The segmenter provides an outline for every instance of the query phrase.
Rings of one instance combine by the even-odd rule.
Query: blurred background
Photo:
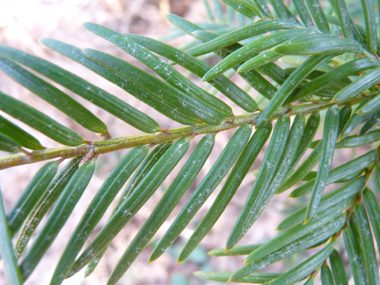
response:
[[[52,38],[72,44],[82,48],[95,48],[122,58],[146,70],[141,64],[116,47],[89,32],[80,25],[84,22],[92,22],[103,25],[122,33],[133,33],[158,39],[170,33],[172,25],[166,20],[165,15],[171,13],[179,15],[193,22],[207,21],[207,14],[202,0],[80,0],[0,0],[0,44],[14,47],[49,60],[97,85],[151,116],[164,128],[171,128],[179,126],[127,93],[76,63],[43,46],[38,40],[42,38]],[[217,135],[217,142],[213,151],[203,169],[170,217],[154,238],[153,245],[147,247],[118,284],[138,285],[143,284],[151,285],[168,284],[172,285],[206,284],[191,273],[198,270],[209,271],[234,271],[240,268],[244,259],[240,257],[209,257],[206,251],[223,246],[252,186],[255,178],[253,173],[247,175],[239,190],[223,215],[209,234],[186,262],[176,265],[177,256],[183,245],[211,205],[220,187],[211,196],[189,226],[169,251],[156,261],[148,265],[147,261],[156,241],[163,235],[187,200],[215,161],[234,131],[226,131]],[[67,241],[85,209],[104,180],[126,151],[121,151],[100,156],[98,160],[96,172],[89,185],[66,225],[57,238],[26,284],[31,285],[48,284],[56,264]],[[181,163],[172,173],[157,192],[122,231],[114,241],[93,274],[84,280],[83,271],[64,282],[65,285],[74,284],[105,284],[117,261],[152,210],[182,165]],[[268,207],[241,242],[240,245],[261,242],[269,239],[275,235],[275,228],[285,215],[300,207],[307,199],[289,200],[286,194],[275,196]],[[83,135],[87,139],[97,139],[95,136],[52,108],[38,97],[0,73],[0,90],[21,100],[55,118],[62,123]],[[39,163],[0,171],[0,182],[6,205],[6,210],[9,211],[31,178],[44,163]],[[106,123],[113,137],[134,135],[141,133],[100,109],[66,90],[62,89],[82,103]],[[279,272],[292,268],[305,256],[300,254],[288,259],[286,263],[277,263],[269,268],[268,272]],[[38,137],[43,145],[52,147],[57,144],[42,136],[26,126],[21,126]],[[337,150],[334,167],[347,160],[353,154],[343,155]],[[106,222],[110,213],[110,209],[98,225],[89,241],[99,232]],[[179,46],[189,41],[187,35],[169,42]],[[251,169],[256,169],[260,166],[264,152],[262,152]],[[5,284],[4,272],[0,266],[0,284]],[[199,138],[195,138],[190,147],[194,148]],[[236,78],[237,84],[244,88],[240,79]],[[250,94],[256,96],[255,91],[251,89]],[[193,78],[199,83],[199,79]]]

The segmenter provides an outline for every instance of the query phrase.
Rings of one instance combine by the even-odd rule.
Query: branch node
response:
[[[103,141],[112,139],[112,137],[109,132],[105,132],[107,133],[101,133],[103,134],[96,133],[96,134],[100,139],[101,140]]]
[[[26,155],[29,157],[33,157],[33,152],[30,152],[26,150],[23,148],[21,148],[21,151]]]
[[[83,158],[79,165],[79,166],[83,166],[82,165],[90,160],[91,160],[97,157],[97,155],[94,149],[91,149]]]

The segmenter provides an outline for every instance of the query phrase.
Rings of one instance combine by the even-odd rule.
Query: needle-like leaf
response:
[[[260,10],[256,5],[255,3],[249,0],[221,0],[229,6],[226,7],[231,7],[238,12],[245,16],[249,18],[253,18],[257,15],[261,15],[261,11]]]
[[[108,284],[115,284],[128,269],[133,262],[147,245],[157,231],[167,218],[191,184],[202,168],[214,145],[214,134],[207,135],[200,141],[190,157],[171,185],[165,193],[148,219],[134,238],[118,262],[109,279]]]
[[[240,155],[221,190],[209,210],[183,248],[178,257],[178,262],[184,261],[194,250],[212,228],[232,199],[256,158],[260,152],[268,138],[271,132],[272,126],[269,124],[264,127],[257,130]]]
[[[173,23],[191,36],[202,42],[206,42],[214,40],[219,36],[216,34],[204,31],[201,27],[194,24],[180,17],[174,15],[170,15],[171,17],[170,19]],[[244,72],[240,74],[243,78],[245,80],[262,95],[268,98],[272,98],[277,89],[272,85],[262,76],[257,72],[252,70],[248,72]],[[239,44],[233,44],[225,47],[221,50],[214,51],[219,57],[224,58],[228,56],[232,52],[236,50],[242,46]]]
[[[322,266],[321,271],[321,277],[322,285],[334,285],[334,282],[333,277],[331,271],[329,267],[325,262]]]
[[[208,16],[212,22],[213,20],[214,22],[214,16],[211,9],[209,4],[208,1],[209,0],[203,0],[203,2],[205,6]]]
[[[220,22],[224,22],[224,14],[220,3],[219,0],[212,0],[214,8],[215,13],[219,21]]]
[[[327,259],[333,250],[333,242],[329,242],[323,249],[297,266],[290,270],[271,282],[270,285],[289,285],[301,280],[308,276]]]
[[[285,101],[296,87],[314,70],[329,59],[333,57],[328,55],[317,55],[309,58],[299,67],[298,67],[296,71],[291,74],[283,84],[259,117],[256,122],[256,126],[260,127],[272,116]]]
[[[276,173],[276,171],[280,163],[281,158],[284,151],[287,138],[288,138],[290,121],[288,116],[283,116],[278,119],[274,129],[270,143],[267,150],[258,175],[253,187],[237,220],[228,238],[226,246],[227,251],[233,248],[237,243],[247,232],[264,209],[265,207],[265,201]]]
[[[359,242],[360,237],[354,232],[351,225],[345,227],[343,231],[344,242],[347,252],[351,267],[353,278],[356,284],[362,285],[367,284],[366,279],[366,273],[364,268],[363,259]]]
[[[363,188],[365,184],[365,180],[364,176],[362,176],[348,183],[341,188],[329,194],[322,198],[317,213],[320,213],[329,209],[337,205],[341,204],[338,208],[344,210],[353,202],[357,193]],[[278,225],[277,230],[284,230],[297,224],[303,222],[307,207],[304,207],[291,214],[287,217]]]
[[[24,222],[29,214],[40,198],[48,188],[49,184],[53,179],[56,173],[58,168],[59,162],[50,162],[41,168],[34,176],[13,206],[9,214],[7,215],[9,228],[12,236],[17,232]]]
[[[379,270],[376,258],[376,255],[372,238],[372,234],[369,223],[367,215],[363,205],[360,203],[356,203],[353,214],[351,217],[351,222],[354,228],[358,233],[359,237],[358,241],[361,245],[363,260],[366,276],[367,284],[380,284]]]
[[[255,69],[272,62],[282,57],[283,55],[274,52],[270,50],[262,53],[250,59],[244,63],[239,67],[237,71],[240,73],[246,72]]]
[[[375,54],[377,53],[378,47],[377,29],[375,28],[377,27],[375,15],[373,9],[373,3],[367,0],[361,0],[362,7],[363,9],[365,22],[366,32],[366,36],[367,46],[368,50]]]
[[[154,72],[170,84],[185,93],[195,101],[199,102],[199,104],[215,112],[215,116],[222,114],[225,116],[232,116],[232,111],[230,107],[220,100],[208,93],[198,86],[182,75],[170,65],[152,53],[147,49],[132,40],[132,39],[103,26],[91,23],[83,24],[85,28],[111,42],[137,59],[150,68]]]
[[[342,214],[328,222],[320,227],[311,231],[306,235],[300,238],[295,240],[279,249],[260,259],[250,263],[249,255],[245,261],[246,265],[234,273],[231,277],[230,281],[236,281],[258,270],[266,267],[287,257],[300,251],[319,244],[332,236],[344,226],[346,219],[346,215]]]
[[[380,246],[379,248],[380,242],[380,207],[377,201],[376,197],[372,191],[368,189],[366,189],[363,194],[365,204],[371,224],[373,230],[374,236],[376,240],[379,251],[380,250]]]
[[[281,0],[268,0],[271,4],[277,15],[279,17],[283,19],[287,20],[296,24],[298,24],[298,22],[296,18],[295,17],[284,4],[285,3]]]
[[[77,47],[54,40],[50,39],[42,39],[41,42],[46,46],[64,55],[81,64],[125,90],[140,100],[149,105],[170,118],[181,123],[190,125],[194,124],[198,121],[195,119],[184,110],[180,113],[172,103],[166,100],[160,100],[155,94],[144,88],[123,77],[108,67],[100,64],[90,59]],[[126,63],[124,64],[127,71],[130,67],[134,70],[140,71],[133,66]],[[155,91],[160,90],[155,87]],[[149,86],[148,82],[146,86]]]
[[[80,135],[73,131],[60,124],[48,116],[24,103],[0,91],[0,109],[11,116],[23,122],[33,128],[37,130],[56,141],[69,146],[75,146],[84,143],[84,139]]]
[[[337,143],[336,144],[336,148],[351,148],[363,145],[366,145],[380,140],[380,130],[376,130],[368,133],[364,135],[360,136],[355,135],[349,136],[341,140]]]
[[[240,73],[240,75],[244,80],[261,94],[267,98],[271,99],[277,90],[274,86],[267,81],[261,74],[254,70],[249,71]],[[208,32],[202,31],[197,31],[190,34],[203,42],[206,42],[213,39],[217,38],[218,36],[214,34]],[[219,57],[224,58],[241,47],[241,44],[233,44],[235,45],[228,46],[220,50],[214,51]],[[238,69],[239,65],[233,68]],[[270,65],[271,63],[267,64]]]
[[[41,58],[37,57],[16,49],[4,46],[0,46],[0,53],[31,68],[50,79],[60,84],[75,93],[126,122],[131,125],[143,131],[152,133],[160,130],[159,126],[153,119],[121,100],[105,91],[70,72],[52,63]]]
[[[281,276],[281,273],[254,273],[238,281],[240,283],[247,283],[251,284],[253,283],[257,284],[261,284],[269,282],[278,277]],[[200,278],[210,281],[223,282],[227,282],[231,276],[233,274],[229,272],[208,272],[198,271],[194,273],[194,275]]]
[[[253,221],[258,217],[268,204],[275,193],[279,188],[282,183],[290,171],[297,153],[297,149],[300,143],[302,137],[304,126],[305,119],[301,116],[297,116],[295,119],[288,138],[282,155],[278,154],[281,158],[276,170],[275,177],[272,181],[268,189],[266,189],[266,186],[262,186],[259,193],[254,194],[255,201],[249,213],[249,215],[253,217]],[[264,158],[263,164],[266,163],[273,163]],[[276,150],[272,150],[269,145],[268,152],[276,152]],[[261,171],[258,176],[256,181],[259,181]],[[277,139],[274,136],[273,139]],[[258,190],[254,188],[256,191]]]
[[[293,169],[301,159],[302,157],[305,153],[309,145],[312,141],[315,136],[316,132],[317,133],[320,122],[320,115],[317,111],[316,113],[311,114],[306,123],[299,147],[297,153],[296,157],[293,162],[291,169]]]
[[[176,112],[184,111],[199,121],[215,125],[221,123],[226,117],[222,114],[214,110],[207,107],[201,102],[189,96],[180,90],[162,81],[142,70],[120,59],[105,53],[96,50],[86,49],[82,52],[91,59],[114,71],[122,77],[135,84],[143,87],[150,92],[155,95],[157,99],[161,100],[161,104],[165,104],[167,102],[173,104],[178,111]],[[172,109],[171,113],[174,113]]]
[[[5,212],[2,193],[0,189],[0,255],[4,262],[5,275],[8,281],[8,284],[15,285],[20,285],[24,283],[19,265],[17,263],[11,240],[12,239],[9,227],[8,226],[8,221]]]
[[[249,254],[261,246],[263,245],[261,244],[253,244],[251,245],[235,246],[234,248],[227,252],[226,252],[225,248],[221,248],[212,250],[208,252],[208,255],[213,256],[219,257],[220,256],[232,256],[247,255]]]
[[[357,42],[349,39],[335,38],[330,39],[314,40],[296,43],[293,43],[285,45],[281,45],[275,48],[274,47],[274,52],[282,54],[291,55],[335,55],[345,53],[354,53],[363,54],[363,47]]]
[[[330,33],[330,30],[329,25],[324,12],[318,0],[306,0],[306,3],[309,11],[312,16],[317,27],[320,31],[326,33]]]
[[[367,89],[380,82],[380,67],[378,67],[366,74],[359,78],[336,94],[333,100],[337,102],[340,102],[347,99],[359,94]]]
[[[320,90],[343,79],[362,71],[376,67],[380,64],[372,59],[366,58],[360,58],[353,61],[350,61],[344,64],[321,76],[307,84],[302,87],[296,94],[293,100],[295,101],[306,96],[316,94]]]
[[[8,137],[15,142],[20,145],[33,150],[41,149],[45,149],[44,148],[36,138],[35,138],[31,135],[1,116],[0,117],[0,133]]]
[[[262,12],[264,16],[269,18],[273,17],[270,9],[269,9],[265,0],[252,0],[259,8]]]
[[[364,98],[361,102],[357,107],[345,125],[343,129],[340,133],[340,137],[344,137],[350,134],[356,127],[362,123],[372,115],[371,113],[367,114],[361,114],[357,111],[359,110],[369,102],[370,98]]]
[[[282,184],[288,175],[293,169],[296,164],[296,158],[297,160],[299,155],[300,145],[304,136],[304,132],[305,118],[299,115],[295,117],[288,139],[286,143],[284,152],[277,170],[276,171],[275,178],[270,186],[271,190],[268,194],[266,199],[266,203],[269,203],[269,201],[272,197],[279,189]]]
[[[311,275],[310,276],[305,283],[302,284],[304,285],[314,285],[315,277],[313,274]]]
[[[22,149],[20,145],[16,142],[7,136],[1,133],[0,134],[0,150],[7,151],[5,152],[13,153],[22,151]]]
[[[346,1],[342,0],[334,0],[334,4],[336,5],[336,9],[334,10],[337,14],[338,19],[339,17],[340,26],[342,30],[342,32],[345,38],[354,39],[355,37],[355,30],[354,32],[355,27],[350,17],[350,16],[346,3]]]
[[[120,207],[128,198],[133,192],[139,184],[152,168],[159,160],[163,154],[167,151],[172,144],[171,142],[167,143],[161,144],[153,148],[153,149],[146,157],[142,162],[134,173],[132,177],[125,188],[121,194],[119,199],[111,214],[110,219]],[[102,258],[111,242],[111,240],[108,245],[89,263],[86,269],[85,274],[86,277],[92,274],[92,273],[96,268],[101,259]],[[70,277],[71,275],[67,276]]]
[[[364,115],[372,113],[379,110],[380,108],[380,94],[368,101],[357,110],[356,113],[360,114],[364,114]]]
[[[0,69],[16,81],[50,104],[58,109],[84,127],[96,133],[107,133],[107,128],[105,124],[88,110],[68,95],[52,85],[33,74],[15,62],[0,54]]]
[[[330,256],[329,258],[331,266],[333,277],[336,285],[337,284],[344,285],[348,285],[348,279],[344,264],[339,254],[335,249]]]
[[[358,176],[371,164],[376,160],[378,153],[376,150],[373,150],[357,158],[331,170],[328,175],[328,179],[326,181],[326,185],[344,180],[350,180]],[[316,179],[313,179],[292,191],[289,196],[295,198],[301,197],[307,194],[311,193]]]
[[[297,169],[295,169],[279,189],[276,193],[281,193],[287,190],[299,182],[303,180],[303,179],[318,163],[320,161],[322,146],[323,145],[319,144]]]
[[[108,246],[110,242],[131,219],[153,194],[182,158],[188,149],[191,141],[187,138],[184,138],[177,141],[170,147],[151,169],[137,186],[131,194],[128,199],[123,202],[102,230],[74,263],[68,276],[70,276],[77,272]]]
[[[121,188],[148,153],[148,147],[144,146],[139,146],[128,152],[113,170],[102,185],[86,210],[68,242],[62,254],[53,274],[50,284],[61,284],[65,278],[70,269],[72,264],[75,260],[75,258],[107,209],[110,204]]]
[[[294,0],[293,2],[299,15],[301,20],[306,27],[310,29],[314,29],[314,25],[310,15],[303,0]]]
[[[272,62],[284,56],[283,54],[278,53],[274,51],[277,48],[275,47],[270,50],[264,52],[250,59],[239,67],[238,72],[242,72],[250,70],[254,68],[258,68],[265,64],[269,65]],[[311,32],[307,30],[300,30],[301,35],[295,37],[278,45],[276,47],[289,45],[291,43],[296,43],[314,40],[320,40],[331,39],[331,35],[327,34],[319,34],[314,31]]]
[[[264,19],[235,30],[208,42],[200,46],[191,49],[187,51],[189,53],[194,56],[202,55],[230,45],[253,36],[262,34],[268,32],[283,29],[291,29],[295,27],[294,24],[287,21],[280,20]],[[179,16],[169,15],[167,17],[170,21],[175,22]]]
[[[69,163],[68,162],[65,166],[56,176],[50,184],[48,190],[44,192],[44,196],[43,194],[27,218],[20,231],[20,233],[17,239],[15,248],[16,256],[19,259],[25,249],[35,230],[43,218],[51,208],[59,197],[62,192],[78,168],[79,164],[83,157],[73,158]]]
[[[367,134],[377,126],[380,122],[380,112],[377,112],[371,116],[367,121],[367,122],[364,123],[359,132],[359,136],[361,136]]]
[[[242,47],[236,51],[232,53],[210,69],[203,77],[203,81],[208,81],[223,73],[236,65],[245,61],[260,52],[273,47],[290,39],[300,35],[302,33],[307,33],[307,30],[302,30],[294,29],[292,30],[279,32],[272,35],[262,37]]]
[[[152,262],[162,255],[165,250],[173,243],[189,223],[207,199],[219,184],[240,154],[247,142],[251,133],[251,125],[244,125],[238,129],[216,161],[213,166],[207,174],[176,218],[168,230],[156,246],[150,257],[149,262]]]
[[[87,186],[95,170],[95,161],[90,161],[83,164],[75,173],[66,186],[51,213],[46,223],[43,228],[39,233],[31,247],[27,252],[21,264],[22,274],[25,281],[28,278],[52,243],[64,225]]]
[[[159,41],[136,35],[129,34],[126,36],[150,50],[173,61],[174,62],[184,67],[198,76],[202,78],[210,68],[206,63],[176,48]],[[257,108],[256,102],[246,93],[226,77],[221,75],[208,82],[243,109],[249,112],[254,112]]]
[[[336,217],[340,216],[343,212],[337,207],[330,207],[330,208],[317,214],[309,223],[305,224],[298,224],[293,227],[288,229],[266,243],[253,252],[247,257],[246,262],[252,263],[265,257],[291,243],[307,235],[312,231],[324,225],[328,222]]]
[[[341,109],[339,117],[340,118],[339,123],[339,135],[340,137],[343,132],[343,131],[350,118],[352,113],[352,109],[351,106],[345,106]]]
[[[305,222],[306,223],[310,221],[317,211],[329,174],[330,169],[335,149],[335,145],[338,137],[339,125],[339,112],[337,107],[334,106],[327,111],[325,121],[323,133],[322,146],[322,152],[321,159],[319,164],[318,173],[314,186],[307,211],[306,213]]]

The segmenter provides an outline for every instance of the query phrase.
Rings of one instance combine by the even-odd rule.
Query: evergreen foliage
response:
[[[93,23],[83,24],[87,30],[109,41],[148,67],[157,77],[103,51],[79,48],[54,39],[41,39],[44,45],[93,71],[174,121],[185,126],[175,129],[162,129],[154,119],[125,102],[74,74],[50,62],[12,47],[0,46],[0,68],[4,73],[87,129],[99,135],[101,140],[91,141],[35,108],[0,91],[0,111],[27,125],[64,146],[46,149],[34,136],[0,115],[0,150],[11,153],[0,157],[0,169],[53,159],[37,172],[9,213],[5,213],[0,191],[0,250],[9,284],[24,284],[64,225],[91,179],[99,155],[127,148],[131,149],[113,170],[91,202],[64,248],[50,284],[57,285],[87,266],[86,276],[91,274],[114,238],[156,191],[188,151],[191,138],[203,136],[153,211],[114,268],[107,284],[116,284],[153,237],[198,175],[213,148],[218,133],[230,129],[237,129],[218,158],[150,255],[150,263],[160,257],[179,236],[215,189],[226,178],[216,199],[178,256],[178,262],[185,261],[212,228],[228,205],[266,143],[265,155],[251,191],[227,239],[225,248],[209,251],[210,256],[247,255],[245,262],[237,272],[196,272],[195,275],[206,280],[273,284],[313,284],[319,272],[322,284],[347,284],[351,274],[355,284],[380,284],[376,249],[380,248],[380,207],[369,185],[371,176],[379,189],[380,132],[378,128],[380,113],[379,11],[373,8],[380,4],[373,0],[360,0],[362,11],[358,18],[352,19],[350,10],[354,1],[332,0],[323,8],[317,0],[294,0],[288,8],[282,0],[223,0],[223,5],[217,0],[205,4],[210,18],[208,22],[195,24],[175,15],[166,16],[177,28],[166,39],[188,34],[193,40],[184,50],[138,35],[124,34]],[[237,245],[275,196],[297,185],[288,198],[297,199],[311,193],[309,200],[303,207],[286,217],[276,228],[282,231],[271,240],[261,244]],[[75,99],[46,81],[42,75],[96,105],[144,133],[138,136],[112,138],[103,122]],[[297,253],[306,252],[310,249],[315,253],[287,272],[265,273],[258,271]],[[331,170],[335,149],[354,148],[369,144],[370,151]],[[90,241],[90,235],[124,185],[126,185],[117,204],[103,229]],[[201,88],[178,71],[174,65],[178,65],[210,84],[209,88]],[[229,79],[236,72],[248,84],[244,90]],[[32,243],[28,244],[35,230],[50,209],[51,213]],[[222,58],[215,66],[209,66],[203,59],[212,56]],[[231,106],[214,96],[217,90],[231,101]],[[342,183],[334,192],[323,191],[328,184]],[[313,140],[319,126],[323,129],[322,140]],[[66,159],[71,159],[60,172],[57,166]],[[254,88],[258,94],[254,99],[246,91]],[[243,115],[234,115],[232,109],[240,108]],[[341,255],[348,255],[349,264],[344,264]],[[336,249],[338,239],[342,239],[340,253]],[[308,148],[313,149],[309,155],[305,155]]]

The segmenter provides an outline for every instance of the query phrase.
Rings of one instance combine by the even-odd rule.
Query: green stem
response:
[[[48,160],[56,158],[69,158],[73,157],[84,156],[90,152],[95,155],[112,152],[124,149],[131,148],[141,145],[154,145],[187,137],[192,137],[199,135],[218,132],[239,127],[245,124],[255,124],[256,119],[260,116],[260,112],[256,112],[228,118],[225,122],[218,125],[210,125],[205,123],[179,128],[166,130],[152,134],[147,134],[125,137],[120,137],[106,141],[102,140],[92,141],[86,144],[74,147],[58,147],[33,151],[29,153],[19,153],[6,156],[0,157],[0,169],[3,169],[15,166],[34,163],[40,161]],[[317,112],[330,107],[336,103],[321,101],[317,103],[311,103],[300,104],[286,107],[282,107],[270,118],[273,120],[284,114],[289,113],[289,115],[306,114]],[[342,103],[339,105],[353,105],[362,101],[365,98],[361,96],[353,98]]]

